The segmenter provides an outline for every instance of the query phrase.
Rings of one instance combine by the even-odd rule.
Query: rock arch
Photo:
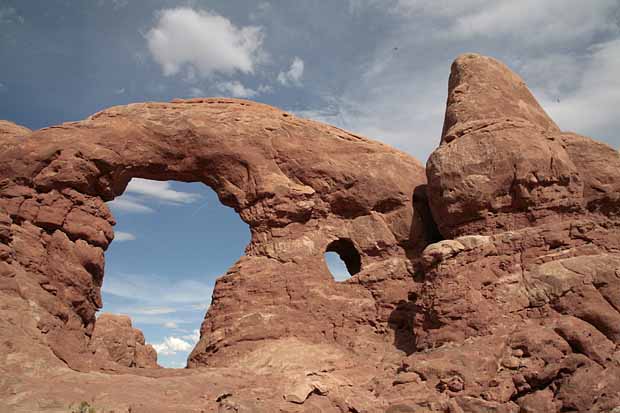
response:
[[[88,392],[119,411],[139,406],[150,411],[186,410],[191,411],[290,411],[326,411],[610,411],[620,404],[620,288],[620,179],[620,155],[613,149],[582,136],[559,131],[531,95],[520,78],[495,59],[467,53],[453,63],[442,141],[426,163],[427,184],[417,161],[386,146],[329,126],[303,120],[264,105],[239,100],[209,99],[128,105],[109,109],[86,120],[33,132],[9,123],[0,123],[0,370],[10,380],[0,381],[0,407],[34,411],[50,400],[74,401]],[[252,240],[244,255],[216,284],[213,303],[201,327],[201,339],[188,360],[189,367],[214,367],[173,372],[149,369],[119,375],[73,372],[65,367],[129,372],[94,357],[88,346],[92,315],[98,304],[105,249],[113,236],[113,221],[103,201],[120,194],[131,177],[199,181],[211,186],[251,226]],[[332,241],[349,238],[359,253],[362,270],[345,283],[336,283],[319,260]],[[127,333],[140,341],[125,321]]]
[[[262,104],[232,99],[196,99],[159,103],[134,104],[107,109],[79,122],[71,122],[33,132],[4,124],[1,144],[5,148],[0,158],[0,207],[12,240],[6,266],[27,298],[41,307],[40,328],[56,355],[78,369],[95,367],[87,349],[96,311],[101,305],[100,288],[104,271],[104,251],[112,240],[114,220],[104,202],[121,194],[131,178],[202,182],[215,190],[222,203],[235,209],[250,227],[252,237],[245,254],[216,285],[213,305],[202,326],[202,340],[191,355],[190,366],[227,362],[223,345],[246,340],[248,335],[269,334],[271,338],[294,336],[316,341],[335,323],[325,319],[323,306],[330,305],[324,297],[301,297],[301,291],[325,288],[332,278],[323,273],[301,276],[316,267],[331,239],[345,238],[354,240],[364,266],[382,266],[390,256],[402,274],[400,282],[409,283],[407,251],[424,247],[425,233],[411,201],[414,188],[425,183],[424,169],[415,159],[392,148],[336,128],[303,119]],[[341,286],[337,293],[350,302],[365,302],[373,296],[362,279],[356,284]],[[259,319],[249,328],[239,321],[252,314],[245,306],[279,314],[275,318]],[[350,312],[331,314],[346,331],[347,318],[358,317]],[[302,324],[282,332],[277,328],[294,318]],[[302,299],[310,302],[303,314],[292,303]],[[369,316],[385,322],[390,314],[373,311]],[[374,341],[389,343],[390,339],[370,331]],[[382,297],[395,303],[403,297]]]

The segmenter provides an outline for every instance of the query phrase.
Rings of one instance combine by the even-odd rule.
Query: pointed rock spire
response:
[[[620,155],[610,147],[579,135],[561,132],[534,98],[521,78],[500,62],[492,58],[473,54],[466,54],[458,57],[452,64],[447,105],[441,144],[431,155],[427,163],[428,193],[429,205],[440,232],[446,239],[461,235],[486,234],[535,226],[539,222],[570,219],[588,212],[615,217],[620,211],[620,180]]]
[[[545,130],[559,131],[558,127],[538,103],[521,78],[502,63],[490,57],[470,53],[461,55],[452,63],[449,84],[448,96],[441,143],[449,142],[473,129],[474,130],[496,123],[505,122],[530,123]]]
[[[429,205],[442,236],[449,238],[467,234],[483,234],[516,229],[532,225],[533,221],[551,214],[569,214],[580,209],[583,202],[583,182],[576,167],[559,141],[560,130],[539,105],[521,78],[497,60],[474,54],[466,54],[458,57],[453,64],[449,81],[449,92],[441,144],[431,155],[427,163]]]

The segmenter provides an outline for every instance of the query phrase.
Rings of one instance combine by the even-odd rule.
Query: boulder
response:
[[[159,367],[157,363],[157,354],[154,348],[150,344],[146,344],[144,336],[141,330],[132,327],[131,319],[125,315],[119,315],[107,313],[102,313],[97,319],[90,343],[90,347],[95,355],[105,358],[126,367],[151,368],[155,368]]]

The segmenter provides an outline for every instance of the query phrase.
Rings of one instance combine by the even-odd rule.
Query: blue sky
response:
[[[210,303],[213,286],[217,277],[226,273],[227,269],[241,256],[250,236],[248,227],[233,210],[220,204],[215,193],[211,189],[200,183],[159,182],[133,179],[122,196],[108,203],[117,221],[114,240],[106,254],[106,268],[103,287],[104,311],[131,315],[135,327],[142,329],[148,342],[157,346],[160,364],[175,367],[184,366],[186,355],[197,339],[196,332]],[[170,342],[171,337],[178,340]]]
[[[600,139],[617,149],[620,144],[620,75],[620,5],[617,0],[459,0],[355,0],[325,1],[91,0],[85,3],[68,0],[0,0],[0,117],[34,129],[83,118],[106,107],[138,101],[166,101],[177,97],[230,96],[253,99],[384,141],[424,161],[438,143],[442,125],[450,63],[461,52],[478,52],[499,58],[520,74],[560,127]],[[250,235],[246,225],[229,209],[221,206],[211,191],[198,184],[131,182],[130,189],[112,205],[118,224],[117,239],[108,250],[104,288],[104,310],[128,312],[160,351],[160,360],[172,367],[183,363],[205,310],[213,283],[242,253]]]
[[[161,182],[133,178],[123,195],[108,203],[117,221],[114,240],[106,254],[106,271],[103,287],[104,311],[131,315],[134,324],[144,332],[146,339],[156,347],[160,364],[172,367],[183,367],[188,353],[198,339],[198,329],[211,300],[212,290],[217,277],[226,273],[227,269],[241,256],[250,239],[249,228],[232,209],[222,205],[213,190],[199,183]],[[326,258],[336,280],[349,278],[348,271],[335,253],[327,253]]]

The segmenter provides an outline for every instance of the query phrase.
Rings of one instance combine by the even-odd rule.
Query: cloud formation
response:
[[[198,329],[194,329],[191,334],[182,336],[183,339],[187,340],[191,343],[195,345],[199,340],[200,338],[200,333]]]
[[[107,204],[112,210],[116,212],[137,213],[151,213],[155,211],[146,205],[142,204],[140,200],[135,198],[128,195],[124,195],[117,198],[112,201],[107,202]]]
[[[177,311],[175,308],[163,306],[158,306],[160,307],[154,306],[156,307],[141,307],[133,308],[131,311],[136,314],[149,315],[157,315],[168,314],[173,313]]]
[[[125,191],[126,193],[139,195],[156,200],[180,204],[185,204],[194,202],[200,199],[200,195],[191,193],[173,190],[169,181],[156,181],[137,178],[133,178],[129,183]]]
[[[148,48],[153,57],[160,65],[165,76],[178,74],[185,67],[198,73],[203,76],[218,74],[231,75],[237,72],[248,74],[253,73],[256,65],[264,56],[262,51],[263,35],[260,27],[253,26],[237,27],[227,18],[206,10],[196,10],[186,7],[161,10],[158,14],[158,19],[154,27],[146,33]]]
[[[130,316],[134,323],[152,326],[162,326],[166,328],[177,329],[182,327],[194,326],[200,323],[211,300],[213,284],[183,277],[182,275],[170,276],[119,273],[111,272],[105,276],[102,289],[104,295],[105,311]]]
[[[141,302],[148,306],[172,308],[179,304],[196,305],[210,302],[213,285],[193,279],[184,278],[180,276],[169,276],[134,274],[112,273],[107,274],[102,288],[105,293]],[[137,314],[145,314],[145,311],[136,311]]]
[[[617,4],[616,0],[598,0],[594,2],[584,2],[580,0],[523,0],[518,2],[503,0],[473,0],[460,2],[460,7],[453,2],[439,1],[440,9],[422,6],[419,1],[401,0],[399,4],[401,10],[409,8],[410,13],[422,12],[428,15],[439,15],[450,18],[450,29],[445,33],[449,38],[460,39],[494,36],[508,37],[532,47],[540,46],[549,47],[560,43],[573,42],[589,38],[592,33],[614,29],[614,20],[609,18]],[[537,30],[531,30],[534,26]]]
[[[439,142],[444,113],[450,64],[455,57],[464,52],[477,52],[500,59],[524,78],[535,95],[561,128],[602,139],[617,147],[620,141],[614,131],[620,129],[620,120],[617,116],[618,96],[617,76],[620,53],[616,44],[620,34],[620,4],[615,0],[588,2],[573,0],[525,1],[516,3],[508,0],[465,0],[461,2],[441,0],[432,3],[416,0],[349,0],[350,11],[356,19],[377,19],[379,14],[389,21],[389,29],[370,46],[359,67],[352,67],[341,89],[325,90],[323,102],[315,108],[298,111],[300,115],[331,123],[393,145],[414,155],[423,162]]]
[[[119,242],[123,242],[136,240],[136,236],[134,234],[127,232],[119,231],[115,231],[114,234],[114,241]]]
[[[257,95],[259,93],[252,89],[245,87],[241,82],[237,81],[228,81],[226,82],[221,82],[216,85],[216,87],[219,91],[224,93],[233,97],[242,98],[251,98]]]
[[[133,178],[129,183],[123,195],[107,203],[110,208],[115,212],[136,213],[151,213],[155,211],[150,205],[156,202],[174,205],[181,205],[193,203],[201,198],[199,194],[174,190],[170,182],[162,181],[155,181],[138,178]],[[128,238],[123,238],[122,234],[120,240],[117,236],[116,240],[123,241],[131,240]]]
[[[543,95],[542,104],[556,121],[563,129],[581,131],[596,138],[609,134],[609,130],[617,130],[620,125],[618,117],[618,105],[620,101],[620,79],[618,75],[620,71],[620,38],[615,40],[596,45],[589,49],[590,55],[579,71],[575,88],[559,97],[551,91],[542,88]],[[616,139],[615,145],[616,150],[620,144],[620,139]]]
[[[173,355],[179,352],[188,352],[192,349],[192,345],[186,341],[180,338],[172,336],[167,336],[162,343],[158,343],[152,344],[158,355]]]
[[[294,58],[287,72],[280,72],[277,77],[278,82],[285,86],[292,85],[301,85],[301,80],[303,76],[304,70],[304,61],[298,57],[294,57]]]
[[[191,334],[180,336],[168,336],[160,343],[153,344],[153,346],[159,355],[170,356],[179,353],[187,353],[192,350],[192,349],[198,341],[200,337],[199,330],[195,329]]]

